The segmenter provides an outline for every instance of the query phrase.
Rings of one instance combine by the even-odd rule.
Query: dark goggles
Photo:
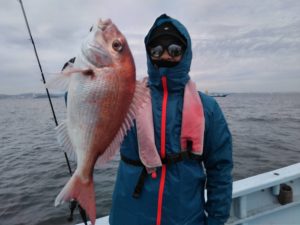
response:
[[[152,58],[160,58],[163,54],[166,49],[168,53],[172,58],[174,58],[180,56],[183,54],[184,50],[182,46],[177,44],[169,44],[168,46],[160,45],[162,44],[154,46],[153,47],[149,47],[149,53]]]

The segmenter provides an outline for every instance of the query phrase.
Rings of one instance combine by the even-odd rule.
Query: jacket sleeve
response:
[[[205,207],[207,214],[207,225],[223,225],[229,217],[232,197],[232,176],[231,174],[233,166],[232,155],[232,138],[222,111],[215,100],[211,111],[206,119],[207,127],[206,125],[207,131],[205,135],[204,156],[204,163],[206,170],[207,179],[206,183],[207,195],[207,201]]]

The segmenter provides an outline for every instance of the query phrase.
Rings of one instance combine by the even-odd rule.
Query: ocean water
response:
[[[25,98],[23,99],[0,99],[0,224],[19,225],[51,225],[55,224],[66,225],[75,224],[81,221],[78,210],[74,211],[74,222],[68,222],[69,210],[68,203],[54,208],[54,199],[64,185],[70,177],[63,153],[57,143],[54,130],[55,126],[47,99],[39,99]],[[272,94],[231,94],[224,98],[217,98],[226,117],[233,137],[233,147],[234,165],[233,178],[237,180],[292,164],[300,161],[300,93]],[[111,198],[118,162],[118,155],[114,160],[103,168],[95,170],[95,185],[97,204],[97,217],[108,215],[111,203]],[[53,101],[58,121],[63,121],[66,111],[63,98],[55,98]],[[76,165],[71,161],[73,171]]]

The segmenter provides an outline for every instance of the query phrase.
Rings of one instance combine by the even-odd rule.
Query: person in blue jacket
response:
[[[192,58],[191,41],[188,31],[179,21],[164,14],[157,18],[145,39],[145,44],[147,52],[148,80],[151,96],[155,144],[157,149],[165,148],[167,160],[162,160],[163,166],[157,169],[156,177],[147,174],[141,162],[138,150],[139,146],[137,138],[137,127],[135,126],[127,133],[121,146],[121,158],[114,190],[109,222],[112,225],[223,225],[228,219],[230,210],[232,193],[232,170],[233,166],[232,155],[232,138],[223,114],[218,104],[212,97],[199,93],[203,108],[205,123],[203,150],[201,157],[185,157],[181,154],[180,139],[185,84],[190,80],[189,73]],[[205,200],[205,188],[207,192],[207,199]],[[167,88],[168,97],[164,98]],[[165,121],[165,127],[162,124],[163,117]]]

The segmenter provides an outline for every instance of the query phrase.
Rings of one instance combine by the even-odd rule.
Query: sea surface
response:
[[[64,225],[75,224],[81,222],[78,210],[76,209],[73,222],[68,222],[69,212],[69,205],[65,204],[55,208],[53,200],[70,177],[63,152],[57,143],[54,130],[55,126],[47,98],[24,98],[0,99],[0,224],[13,225],[51,225],[55,224]],[[285,93],[251,94],[231,94],[224,98],[216,98],[222,109],[228,122],[233,138],[234,173],[234,181],[289,165],[300,161],[300,93]],[[117,157],[105,167],[95,171],[95,184],[97,204],[97,217],[108,215],[111,204],[111,199],[119,158]],[[65,117],[66,110],[63,98],[54,98],[53,102],[58,121],[61,122]],[[70,162],[72,169],[76,166],[74,162]]]

